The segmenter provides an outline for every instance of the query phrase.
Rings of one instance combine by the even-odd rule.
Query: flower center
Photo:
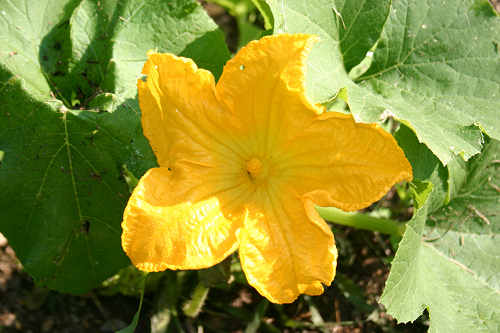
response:
[[[262,168],[262,163],[259,159],[255,158],[253,158],[246,162],[246,164],[247,170],[250,175],[254,177],[258,175],[261,172]]]

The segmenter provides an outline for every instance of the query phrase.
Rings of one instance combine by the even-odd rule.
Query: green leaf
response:
[[[181,272],[180,274],[174,271],[166,271],[163,279],[156,295],[156,305],[153,313],[151,316],[151,333],[166,333],[172,331],[174,325],[169,325],[176,322],[178,314],[176,308],[178,300],[182,294],[182,286],[184,279]],[[183,332],[182,328],[175,331],[180,333]],[[169,326],[171,330],[169,331]]]
[[[407,228],[396,255],[381,301],[387,308],[389,313],[401,322],[414,321],[427,307],[430,317],[430,332],[496,332],[500,326],[500,282],[498,271],[500,264],[500,217],[498,210],[500,199],[500,141],[491,140],[485,147],[483,153],[467,163],[467,178],[459,192],[448,205],[430,215],[428,213],[429,203],[418,209]]]
[[[217,76],[228,57],[222,34],[195,0],[163,1],[56,1],[45,0],[30,2],[15,0],[0,0],[0,40],[8,52],[0,51],[0,124],[0,149],[2,156],[0,163],[0,182],[2,186],[0,201],[0,231],[6,235],[26,270],[39,283],[64,292],[81,293],[88,291],[129,263],[121,248],[120,239],[122,213],[129,195],[129,183],[157,164],[155,158],[142,132],[135,87],[147,50],[153,48],[193,57],[201,67],[210,68]],[[93,110],[69,110],[71,106],[79,104]]]
[[[448,179],[448,189],[446,199],[447,204],[453,198],[457,196],[467,177],[466,162],[459,156],[455,156],[450,161],[447,166],[449,176]]]
[[[338,0],[316,0],[310,1],[292,0],[288,1],[278,0],[267,0],[274,18],[274,33],[308,33],[318,35],[321,39],[314,47],[308,58],[308,65],[306,79],[306,93],[313,102],[325,103],[338,93],[340,89],[352,83],[347,74],[346,66],[349,70],[360,62],[364,57],[366,53],[376,42],[388,15],[389,0],[377,1],[352,0],[348,1]]]
[[[245,329],[244,333],[256,333],[258,330],[262,322],[262,320],[267,310],[269,303],[270,302],[265,299],[263,299],[257,306],[256,310],[252,319],[248,324]]]
[[[138,309],[134,316],[130,325],[118,331],[117,333],[134,333],[138,323],[141,311],[143,302],[145,289],[146,285],[147,274],[148,273],[144,274],[142,280],[140,284],[140,297]]]
[[[332,99],[341,88],[347,88],[348,104],[357,122],[377,122],[390,115],[412,128],[421,143],[425,143],[445,166],[457,155],[467,159],[481,151],[483,141],[482,130],[495,139],[500,139],[500,118],[496,115],[500,105],[500,19],[493,11],[487,0],[452,0],[437,4],[432,2],[423,4],[416,0],[393,0],[389,16],[385,21],[388,5],[387,1],[368,2],[364,1],[319,0],[307,1],[292,0],[288,1],[268,0],[275,22],[274,33],[291,32],[313,33],[320,36],[321,40],[313,49],[308,59],[308,73],[306,77],[306,88],[308,96],[312,101],[324,103]],[[347,70],[353,68],[376,40],[383,26],[383,31],[374,53],[370,69],[353,83],[346,74]]]
[[[68,61],[68,71],[59,86],[67,90],[61,94],[66,95],[68,90],[77,92],[83,106],[87,106],[92,98],[103,91],[113,91],[113,80],[104,81],[112,72],[109,64],[112,56],[113,38],[120,26],[120,18],[123,12],[126,1],[109,0],[105,1],[82,0],[75,9],[70,21],[71,57]]]
[[[221,32],[195,0],[162,1],[158,0],[145,2],[136,0],[121,1],[65,0],[67,1],[43,0],[32,2],[25,6],[22,0],[0,0],[0,40],[5,47],[5,51],[0,52],[0,62],[11,72],[21,77],[28,92],[43,101],[51,99],[50,90],[70,108],[78,100],[77,104],[87,106],[94,96],[104,91],[117,93],[122,100],[135,97],[135,84],[148,50],[173,53],[192,58],[199,66],[211,70],[217,78],[222,70],[222,66],[230,57]]]
[[[10,71],[21,78],[22,86],[34,97],[40,100],[45,101],[51,98],[50,93],[49,77],[48,73],[63,73],[62,68],[68,64],[61,62],[62,54],[67,54],[68,48],[62,37],[67,31],[63,22],[68,20],[73,10],[78,4],[78,0],[40,0],[27,2],[23,0],[0,0],[0,42],[2,46],[0,53],[0,63]]]
[[[264,31],[253,23],[249,22],[246,18],[238,17],[237,22],[239,34],[238,43],[238,48],[244,47],[248,43],[253,40],[259,39],[263,35]]]
[[[401,125],[395,134],[396,140],[405,153],[406,157],[412,166],[414,181],[424,182],[429,180],[433,185],[433,190],[429,199],[429,211],[434,211],[440,208],[447,202],[448,194],[448,169],[442,165],[438,158],[423,144],[419,142],[416,136],[408,127]]]
[[[237,24],[238,38],[237,48],[239,49],[247,44],[251,41],[261,38],[265,32],[262,28],[256,25],[257,14],[257,10],[261,11],[264,21],[264,25],[266,29],[272,29],[272,16],[269,7],[264,0],[211,0],[211,1],[224,8],[229,14],[235,18]]]
[[[352,113],[361,121],[369,122],[378,120],[383,112],[388,110],[392,115],[412,128],[419,138],[445,165],[457,154],[467,159],[480,152],[483,144],[482,130],[493,138],[500,139],[500,119],[497,114],[500,107],[500,55],[497,48],[500,43],[500,20],[486,0],[451,0],[440,3],[429,2],[425,3],[415,0],[395,0],[392,5],[391,12],[374,55],[371,67],[358,81],[364,89],[353,87],[349,90],[349,103]]]
[[[113,56],[111,65],[114,70],[115,93],[124,98],[132,98],[136,96],[136,81],[147,58],[146,54],[150,49],[159,52],[168,52],[191,58],[195,61],[198,66],[210,70],[217,79],[222,72],[223,64],[229,59],[230,55],[225,43],[223,34],[196,1],[192,0],[163,1],[157,0],[155,1],[130,1],[126,4],[120,17],[120,25],[114,38]]]
[[[267,0],[274,18],[274,34],[285,33],[306,33],[318,35],[321,40],[315,45],[307,59],[308,65],[306,79],[306,93],[308,98],[315,102],[324,103],[336,95],[338,91],[350,81],[346,71],[343,66],[339,40],[339,33],[335,18],[335,10],[334,1],[330,0],[320,0],[310,1],[292,0],[288,1],[278,0]]]
[[[336,16],[337,24],[339,31],[340,45],[346,70],[349,72],[353,67],[361,63],[367,53],[376,43],[379,38],[385,23],[388,18],[391,0],[365,1],[339,0],[335,0],[335,6],[338,12]]]
[[[404,151],[407,158],[412,165],[414,180],[422,182],[429,181],[435,186],[429,199],[429,212],[433,212],[449,202],[453,198],[457,195],[466,179],[466,164],[460,156],[454,156],[445,168],[438,158],[429,150],[427,146],[419,142],[417,137],[407,126],[401,125],[395,134],[398,144]]]
[[[368,314],[372,312],[375,308],[375,306],[368,304],[363,290],[353,281],[347,276],[337,271],[335,278],[335,282],[337,287],[350,304],[354,305],[357,311]],[[322,324],[324,323],[318,322],[317,324]]]
[[[259,11],[261,14],[264,20],[264,26],[265,30],[268,30],[273,28],[274,21],[273,18],[271,10],[265,0],[251,0],[252,2]]]
[[[209,288],[222,286],[227,288],[229,280],[231,276],[231,267],[232,257],[230,256],[218,264],[214,266],[204,269],[198,271],[198,275],[199,281]]]
[[[154,158],[141,131],[138,114],[125,106],[111,114],[86,111],[69,111],[61,104],[57,107],[32,100],[22,89],[18,80],[14,78],[8,79],[7,72],[1,71],[0,99],[2,103],[1,115],[0,146],[5,155],[0,168],[0,181],[2,188],[0,203],[0,229],[5,234],[25,268],[34,278],[36,282],[58,290],[75,293],[87,291],[128,263],[120,244],[120,225],[123,209],[129,194],[128,187],[122,175],[121,165],[125,164],[139,174],[155,164]]]

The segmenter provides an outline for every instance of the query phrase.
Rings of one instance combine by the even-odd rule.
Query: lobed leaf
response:
[[[431,201],[427,201],[417,212],[408,225],[404,236],[399,246],[381,301],[387,308],[389,313],[402,322],[413,321],[427,308],[431,319],[430,332],[496,332],[500,327],[500,312],[497,306],[500,302],[500,280],[497,275],[500,265],[500,216],[498,206],[500,199],[500,163],[500,141],[491,140],[486,146],[483,153],[470,161],[466,167],[466,179],[457,195],[453,198],[448,205],[430,214],[429,209]]]
[[[152,151],[142,132],[136,94],[136,82],[148,50],[154,48],[198,59],[200,66],[211,69],[217,76],[229,55],[221,33],[195,0],[163,1],[108,1],[0,0],[0,41],[4,46],[0,52],[0,149],[2,156],[0,163],[0,182],[2,186],[0,197],[0,231],[5,234],[25,268],[37,282],[57,290],[75,293],[86,292],[129,263],[121,248],[120,241],[122,212],[129,195],[129,183],[156,164]],[[79,106],[79,110],[70,110],[74,106]]]
[[[129,194],[128,187],[122,175],[121,166],[125,164],[139,174],[154,164],[154,159],[144,138],[139,123],[139,114],[125,104],[112,114],[86,111],[70,111],[61,105],[57,108],[31,99],[22,89],[17,79],[11,78],[0,89],[0,99],[3,103],[0,115],[2,126],[0,133],[0,146],[5,155],[0,167],[0,180],[2,187],[0,206],[0,226],[25,268],[39,284],[67,292],[80,293],[92,288],[127,264],[128,260],[121,250],[120,239],[120,225],[123,209]]]
[[[500,56],[498,46],[500,42],[500,18],[495,14],[488,1],[462,0],[448,0],[438,4],[432,1],[396,0],[392,3],[391,12],[374,55],[371,67],[359,80],[359,84],[363,89],[354,86],[349,92],[349,104],[353,113],[361,121],[377,121],[385,111],[411,127],[421,142],[425,143],[445,166],[452,160],[454,155],[460,155],[466,160],[480,152],[483,144],[482,130],[493,138],[500,139],[500,119],[497,114],[500,107]]]
[[[390,7],[388,1],[367,2],[362,0],[349,1],[331,0],[295,1],[267,0],[274,16],[274,33],[291,32],[313,33],[320,36],[321,40],[313,50],[308,60],[308,74],[306,82],[308,97],[315,102],[325,103],[336,97],[341,88],[346,88],[348,105],[355,119],[360,122],[377,122],[391,116],[411,127],[419,139],[446,165],[458,154],[465,160],[480,152],[483,144],[483,131],[493,138],[500,139],[500,118],[496,115],[500,105],[500,20],[487,0],[451,0],[440,3],[411,0],[393,0]],[[373,48],[378,39],[370,68],[353,83],[345,73],[361,62],[367,51]]]

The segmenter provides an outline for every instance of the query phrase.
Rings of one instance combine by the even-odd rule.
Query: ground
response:
[[[388,273],[388,261],[394,255],[388,237],[371,232],[341,227],[334,230],[340,254],[338,273],[335,281],[322,296],[307,298],[302,297],[293,304],[281,306],[269,304],[252,288],[244,284],[238,276],[229,284],[211,289],[203,307],[195,319],[182,314],[182,307],[189,299],[191,285],[195,285],[198,275],[191,271],[182,287],[187,292],[181,296],[176,306],[179,325],[187,332],[200,332],[198,327],[202,326],[205,332],[244,332],[256,311],[261,311],[263,303],[267,308],[262,317],[263,324],[257,332],[275,332],[274,327],[280,332],[336,332],[340,333],[355,332],[423,332],[427,329],[422,320],[410,325],[397,325],[377,302],[382,292]],[[112,288],[101,288],[85,295],[75,296],[59,293],[35,286],[31,278],[23,270],[7,240],[1,236],[0,242],[0,333],[71,332],[113,332],[129,324],[137,308],[138,298],[134,296],[125,296],[118,293],[108,296],[103,295]],[[150,319],[158,310],[157,306],[163,288],[175,273],[168,272],[156,276],[161,281],[154,284],[146,295],[139,326],[136,332],[150,332]],[[325,323],[322,327],[313,324],[314,315],[311,304],[318,310]],[[237,263],[237,256],[232,260]]]

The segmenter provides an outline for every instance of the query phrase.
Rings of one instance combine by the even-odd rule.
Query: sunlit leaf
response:
[[[500,54],[498,48],[500,41],[500,17],[495,14],[488,1],[462,0],[450,0],[439,3],[410,0],[394,0],[391,12],[376,50],[371,67],[359,80],[359,84],[366,89],[350,88],[349,99],[352,113],[361,121],[377,121],[383,113],[389,111],[395,117],[412,127],[420,141],[426,144],[435,155],[446,165],[457,153],[467,159],[480,152],[483,142],[481,129],[493,138],[500,139],[500,118],[497,113],[500,108]]]
[[[457,196],[452,199],[448,205],[429,215],[429,201],[415,213],[399,246],[381,301],[387,308],[389,313],[401,322],[414,321],[426,308],[430,312],[430,332],[496,332],[500,326],[500,282],[498,271],[500,264],[500,216],[499,212],[500,192],[500,142],[492,140],[485,148],[483,154],[467,163],[467,177]]]
[[[310,1],[292,0],[288,1],[278,0],[267,0],[274,17],[274,33],[309,33],[318,35],[321,39],[314,47],[308,59],[308,74],[306,78],[306,91],[309,98],[316,102],[325,102],[337,94],[339,90],[351,83],[347,73],[350,69],[362,61],[366,53],[376,42],[387,18],[390,1],[338,0],[316,0]]]
[[[370,4],[360,0],[346,2],[330,0],[294,1],[268,0],[275,19],[274,33],[291,32],[315,33],[322,39],[314,48],[308,61],[309,73],[306,84],[308,95],[315,102],[326,102],[334,98],[341,88],[346,88],[350,110],[358,122],[377,122],[391,116],[403,122],[414,130],[420,142],[424,142],[445,166],[458,154],[467,159],[481,151],[483,141],[482,130],[495,139],[500,139],[500,118],[498,114],[500,103],[500,17],[496,15],[487,0],[450,0],[439,3],[425,3],[415,0],[393,0],[387,22],[383,14],[387,12],[387,3],[380,1]],[[359,62],[361,55],[375,42],[383,27],[382,34],[373,55],[371,66],[354,84],[346,75],[346,71]],[[357,31],[351,40],[349,31]]]

